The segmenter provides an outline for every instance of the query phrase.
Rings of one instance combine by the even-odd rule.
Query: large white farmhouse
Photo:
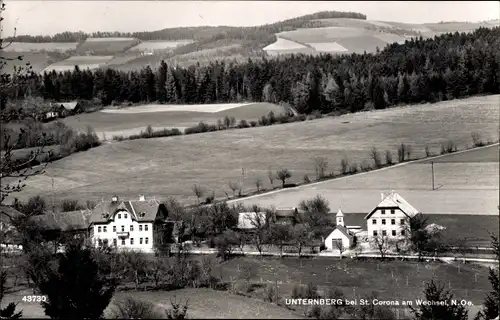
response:
[[[96,206],[92,211],[90,222],[90,236],[96,246],[107,244],[122,249],[139,250],[145,252],[153,252],[156,245],[162,244],[165,240],[164,234],[169,230],[167,221],[168,213],[165,205],[154,199],[147,200],[141,195],[138,200],[127,201],[119,200],[117,196],[114,196],[111,201],[103,201]]]
[[[411,205],[397,193],[392,192],[387,195],[381,194],[381,202],[365,217],[367,224],[367,233],[369,237],[384,236],[397,238],[405,236],[405,225],[409,223],[409,219],[419,213],[419,211]]]

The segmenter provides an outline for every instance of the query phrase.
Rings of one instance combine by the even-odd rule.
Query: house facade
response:
[[[405,236],[406,229],[410,219],[412,217],[419,213],[419,211],[411,205],[402,197],[398,193],[392,192],[387,195],[381,194],[381,201],[365,218],[367,225],[367,233],[368,237],[385,236],[392,238],[401,238]]]
[[[108,245],[120,249],[136,250],[146,252],[154,252],[155,247],[163,244],[169,241],[166,234],[170,230],[169,225],[174,223],[167,220],[168,216],[167,208],[156,199],[146,199],[141,195],[138,200],[133,200],[127,201],[121,200],[115,195],[111,201],[102,201],[93,209],[90,224],[90,235],[93,242],[96,246]],[[172,240],[176,242],[177,238]]]

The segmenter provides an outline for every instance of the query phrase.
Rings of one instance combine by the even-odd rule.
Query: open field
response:
[[[359,164],[365,161],[370,163],[369,150],[374,147],[381,151],[390,150],[397,161],[397,147],[402,143],[411,145],[414,157],[423,157],[427,145],[434,154],[439,152],[442,144],[452,138],[459,148],[472,145],[471,132],[479,132],[485,140],[497,140],[499,135],[498,120],[498,95],[429,104],[344,115],[311,121],[263,127],[221,131],[203,134],[111,143],[76,154],[50,164],[45,174],[28,180],[26,189],[17,197],[22,198],[39,194],[52,195],[45,187],[52,177],[61,182],[54,185],[54,196],[58,199],[78,197],[82,200],[108,198],[115,194],[123,198],[136,198],[139,193],[159,198],[174,197],[189,204],[197,202],[192,190],[193,184],[199,184],[219,197],[231,192],[227,185],[231,181],[243,181],[243,190],[255,190],[255,178],[263,179],[265,189],[270,187],[267,177],[268,169],[288,168],[293,175],[289,182],[302,182],[305,174],[314,179],[314,157],[325,156],[333,172],[339,174],[341,159],[346,156]],[[417,174],[403,166],[332,181],[321,185],[308,186],[298,193],[294,189],[248,200],[269,203],[289,207],[301,200],[322,192],[316,188],[326,186],[325,195],[338,197],[330,202],[335,209],[341,203],[346,212],[365,212],[378,202],[380,191],[397,190],[419,209],[427,213],[439,213],[498,214],[496,207],[498,200],[498,163],[465,163],[451,168],[445,163],[435,164],[436,185],[445,185],[436,191],[430,191],[430,164],[419,163],[407,165],[421,172]],[[159,117],[159,112],[140,115],[123,115],[139,119],[146,115]],[[370,183],[363,191],[360,183]],[[383,180],[370,179],[369,176],[379,176]],[[94,113],[98,115],[117,116],[113,114]],[[350,185],[359,190],[349,190]],[[433,200],[436,206],[429,208]],[[244,167],[245,176],[240,175]],[[477,177],[469,177],[474,172]],[[296,192],[290,197],[288,192]]]
[[[98,112],[69,117],[62,120],[69,126],[79,130],[85,130],[88,125],[92,126],[96,132],[102,136],[103,134],[108,138],[112,138],[113,135],[126,135],[137,134],[148,125],[158,129],[175,127],[181,129],[196,125],[201,121],[210,124],[215,124],[217,120],[226,117],[235,117],[237,120],[244,119],[249,121],[258,119],[261,115],[266,115],[272,110],[276,115],[285,111],[282,107],[274,104],[266,103],[241,103],[239,104],[188,105],[147,105],[117,109],[108,109]]]
[[[257,196],[239,201],[247,205],[257,204],[263,206],[274,205],[278,207],[297,206],[301,200],[312,198],[319,194],[329,201],[332,211],[341,206],[344,212],[369,212],[380,202],[380,192],[385,192],[393,190],[399,193],[419,210],[427,214],[485,214],[498,215],[499,193],[499,181],[498,144],[483,149],[448,155],[434,160],[435,185],[439,189],[432,191],[432,184],[431,165],[424,161],[420,161],[399,166],[319,183]],[[467,162],[455,162],[445,159],[459,157]]]
[[[83,54],[87,52],[94,52],[100,54],[106,53],[107,54],[111,54],[123,52],[141,42],[137,39],[133,38],[113,38],[88,38],[80,45],[76,49],[77,52]]]
[[[294,319],[303,318],[303,315],[255,298],[251,298],[232,294],[222,291],[201,288],[199,289],[185,289],[170,291],[162,291],[148,292],[138,291],[116,292],[111,303],[105,311],[105,316],[110,316],[112,312],[114,302],[121,300],[124,296],[129,296],[154,303],[158,308],[167,309],[171,309],[170,299],[175,299],[183,303],[188,300],[188,304],[189,308],[187,314],[190,319],[213,319],[217,318],[250,319],[258,318],[263,319],[269,318],[274,319]],[[23,317],[34,318],[48,318],[44,313],[43,309],[39,303],[26,303],[21,300],[23,296],[32,294],[31,290],[23,290],[11,294],[7,294],[3,301],[3,305],[13,302],[18,302],[17,310],[23,310]]]
[[[17,52],[2,52],[2,57],[7,58],[11,58],[17,60],[11,60],[7,61],[2,71],[7,73],[11,73],[14,71],[14,67],[26,67],[26,63],[29,62],[32,67],[32,71],[37,72],[41,72],[45,68],[53,63],[64,59],[60,53],[48,52],[43,53],[41,52],[19,53]],[[24,57],[22,60],[18,60],[16,58],[20,56]]]
[[[129,49],[128,51],[134,52],[135,51],[149,51],[160,50],[171,49],[188,44],[193,42],[193,40],[179,40],[167,41],[163,41],[157,40],[159,41],[143,41],[139,44]]]
[[[73,56],[65,60],[59,61],[50,65],[43,70],[49,72],[53,71],[60,72],[68,70],[73,70],[76,65],[78,65],[80,69],[95,69],[103,66],[114,58],[113,56]]]
[[[277,38],[276,42],[273,43],[263,48],[263,50],[267,51],[268,50],[281,50],[300,49],[307,48],[307,47],[303,45],[296,42],[281,38]]]
[[[53,52],[64,52],[72,50],[75,50],[78,44],[77,42],[62,43],[58,42],[39,43],[17,42],[12,42],[1,49],[5,52],[38,52],[42,51]]]
[[[378,260],[359,261],[354,259],[340,259],[323,257],[296,259],[298,258],[248,257],[237,257],[217,267],[214,274],[223,276],[223,280],[227,281],[232,277],[238,279],[238,269],[245,265],[251,266],[255,271],[253,282],[281,282],[280,292],[288,298],[292,291],[293,285],[305,285],[311,283],[323,288],[331,286],[342,290],[347,297],[359,298],[374,291],[378,292],[381,300],[402,299],[413,300],[422,296],[423,288],[423,282],[427,282],[433,279],[441,282],[451,289],[457,299],[463,298],[471,301],[475,304],[481,304],[490,287],[487,268],[473,265],[462,266],[460,271],[452,264],[410,261],[390,261],[382,262]],[[477,282],[474,280],[477,273]],[[372,275],[376,273],[376,278]]]

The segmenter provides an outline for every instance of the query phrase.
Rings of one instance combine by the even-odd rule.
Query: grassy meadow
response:
[[[237,201],[249,205],[257,204],[261,206],[271,206],[284,207],[297,206],[301,200],[308,199],[320,195],[327,199],[333,211],[341,206],[344,212],[356,213],[361,212],[368,213],[380,202],[380,192],[396,191],[423,213],[430,214],[459,214],[498,215],[499,193],[499,162],[498,157],[499,149],[498,144],[485,148],[447,155],[434,159],[434,177],[436,190],[432,190],[432,171],[430,161],[418,161],[384,169],[303,186],[255,196]]]
[[[264,188],[271,188],[267,177],[268,169],[275,170],[281,167],[289,169],[293,175],[289,182],[302,182],[305,174],[314,179],[314,158],[320,156],[327,158],[332,172],[339,174],[341,158],[348,157],[350,161],[371,163],[369,152],[373,146],[384,153],[386,149],[392,151],[393,157],[397,161],[397,147],[402,143],[412,146],[414,158],[424,156],[426,145],[433,154],[439,153],[442,144],[452,139],[460,149],[472,145],[471,132],[479,132],[485,140],[498,140],[498,95],[405,107],[326,118],[317,120],[264,127],[221,131],[203,134],[111,143],[66,158],[50,164],[45,174],[31,178],[24,191],[16,196],[23,198],[39,194],[47,196],[55,195],[55,199],[72,198],[100,200],[116,194],[123,198],[136,198],[139,194],[162,199],[172,196],[185,203],[197,203],[192,188],[195,183],[219,197],[231,192],[228,182],[242,181],[244,191],[255,190],[255,179],[262,179]],[[464,210],[453,204],[457,198],[463,202],[464,194],[468,199],[467,203],[475,203],[488,212],[498,195],[498,164],[485,163],[489,171],[481,170],[474,164],[457,168],[459,177],[444,177],[445,170],[436,169],[437,183],[445,186],[432,194],[442,195],[438,207],[445,203],[462,214]],[[368,194],[373,197],[359,202],[359,196],[352,201],[342,203],[347,212],[356,212],[352,207],[360,203],[371,209],[380,196],[380,191],[394,188],[422,211],[427,211],[427,198],[414,198],[423,190],[411,190],[416,174],[407,174],[402,176],[395,175],[380,182],[372,180]],[[470,182],[475,187],[486,183],[489,189],[473,191],[470,186],[461,192],[445,182],[467,179],[464,168],[470,172],[474,169],[479,175]],[[309,194],[302,193],[293,197],[285,196],[287,208]],[[415,164],[421,173],[430,172],[429,165]],[[423,184],[429,189],[430,179],[418,177],[421,189]],[[349,188],[348,179],[334,181],[345,189]],[[54,193],[46,188],[54,177]],[[378,173],[369,173],[352,179],[362,179]],[[437,207],[429,212],[448,213]],[[403,166],[384,171],[398,170],[404,174]],[[136,120],[145,115],[132,115]],[[449,198],[455,192],[461,196]],[[310,195],[315,196],[318,192],[313,190]],[[332,202],[335,208],[340,203]],[[354,190],[360,185],[353,185]],[[280,182],[274,181],[276,187]]]
[[[123,135],[128,136],[132,134],[137,134],[142,130],[149,125],[156,129],[169,128],[175,127],[181,129],[197,125],[201,121],[210,124],[216,124],[218,119],[222,119],[226,116],[233,117],[238,120],[243,119],[250,121],[255,120],[262,116],[268,114],[271,110],[277,115],[286,111],[280,106],[269,103],[242,103],[238,104],[200,105],[147,105],[130,107],[119,109],[112,109],[86,114],[81,114],[63,119],[62,121],[69,126],[78,130],[86,130],[86,127],[90,125],[102,139],[104,137],[111,139],[113,135]]]

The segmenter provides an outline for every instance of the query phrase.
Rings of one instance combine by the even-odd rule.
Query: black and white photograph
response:
[[[140,1],[0,0],[0,319],[330,319],[499,320],[500,289],[499,268],[500,198],[500,1]]]

